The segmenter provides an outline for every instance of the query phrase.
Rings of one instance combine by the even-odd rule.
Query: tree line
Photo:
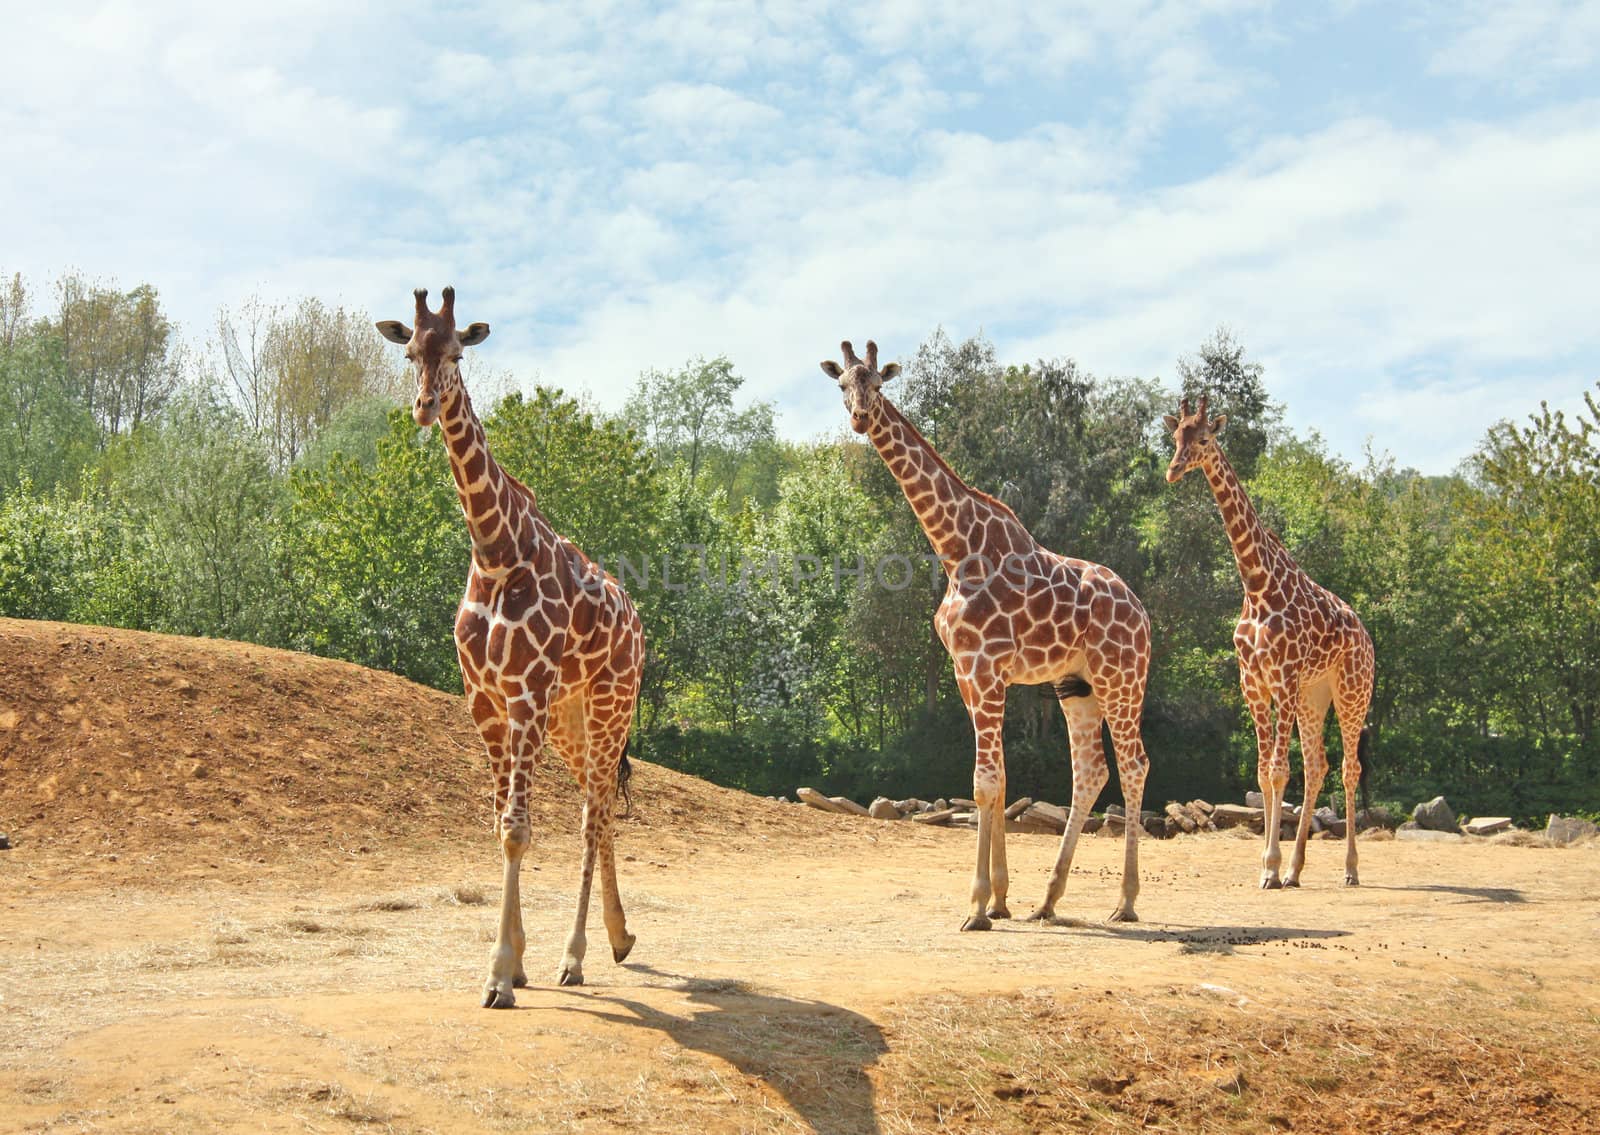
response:
[[[1450,476],[1424,476],[1370,452],[1358,466],[1330,453],[1317,434],[1290,431],[1261,367],[1223,330],[1177,364],[1173,381],[1095,375],[1069,358],[1006,363],[983,337],[957,342],[934,330],[886,390],[966,480],[1006,501],[1046,547],[1111,566],[1149,609],[1156,637],[1145,723],[1152,799],[1231,798],[1255,782],[1253,733],[1239,693],[1230,635],[1241,595],[1227,539],[1203,479],[1167,486],[1163,413],[1200,391],[1230,420],[1223,446],[1262,513],[1310,575],[1353,604],[1378,650],[1370,792],[1404,804],[1442,791],[1473,814],[1600,810],[1600,407],[1592,390],[1574,417],[1547,409],[1490,425],[1476,451]],[[309,298],[221,311],[203,343],[183,343],[151,285],[128,288],[67,273],[42,295],[14,276],[0,288],[0,614],[239,639],[346,659],[458,691],[451,625],[467,568],[468,544],[439,437],[416,430],[406,410],[411,378],[363,314]],[[779,794],[803,783],[855,795],[950,795],[971,782],[972,735],[930,618],[943,588],[914,517],[875,451],[850,435],[799,443],[778,438],[771,404],[743,398],[732,360],[717,355],[638,375],[624,409],[611,416],[557,389],[517,390],[506,376],[467,373],[496,458],[533,489],[552,524],[624,578],[646,624],[648,656],[636,734],[640,755],[737,788]],[[1014,688],[1007,711],[1009,792],[1066,800],[1071,778],[1062,716],[1046,690]],[[1341,801],[1335,730],[1328,796]]]

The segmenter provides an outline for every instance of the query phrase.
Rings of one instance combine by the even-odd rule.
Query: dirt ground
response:
[[[0,620],[0,824],[17,846],[0,854],[0,1131],[158,1132],[749,1131],[885,1132],[1082,1130],[1595,1132],[1600,1113],[1600,849],[1362,842],[1362,888],[1342,888],[1342,845],[1313,842],[1302,890],[1256,891],[1257,841],[1226,834],[1144,842],[1140,924],[1102,925],[1116,898],[1121,841],[1086,837],[1062,909],[1076,924],[999,923],[990,934],[961,934],[972,834],[835,816],[743,797],[642,763],[635,780],[636,810],[618,834],[623,897],[639,942],[625,965],[612,965],[595,915],[584,988],[553,986],[576,884],[576,795],[554,774],[541,781],[540,831],[523,873],[530,985],[509,1013],[477,1008],[496,917],[499,856],[488,830],[485,777],[459,704],[386,675],[250,647]],[[1013,908],[1024,914],[1041,894],[1056,840],[1012,834]]]

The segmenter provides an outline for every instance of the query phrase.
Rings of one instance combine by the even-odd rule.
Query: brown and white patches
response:
[[[416,328],[389,320],[377,325],[384,338],[403,344],[419,378],[413,415],[421,426],[439,422],[472,546],[471,568],[454,627],[467,703],[488,752],[495,795],[495,831],[501,842],[505,872],[500,924],[482,999],[485,1006],[511,1007],[516,986],[526,982],[519,890],[520,860],[531,839],[528,799],[533,767],[547,748],[563,760],[584,790],[584,852],[575,922],[565,945],[558,981],[580,984],[586,945],[585,925],[594,869],[600,867],[605,924],[615,960],[621,961],[633,945],[618,894],[612,836],[615,799],[644,658],[642,624],[625,591],[547,523],[530,491],[496,464],[459,374],[460,351],[488,337],[487,323],[456,331],[453,288],[445,288],[439,312],[429,311],[424,290],[416,291]]]
[[[1299,886],[1312,813],[1326,773],[1323,738],[1328,705],[1335,707],[1344,746],[1343,780],[1347,815],[1353,815],[1360,772],[1359,742],[1375,682],[1372,638],[1349,605],[1310,579],[1258,515],[1215,438],[1227,419],[1206,417],[1206,397],[1193,414],[1185,398],[1179,416],[1167,415],[1165,421],[1174,434],[1174,453],[1167,480],[1177,482],[1191,467],[1204,470],[1232,545],[1244,592],[1244,602],[1234,636],[1242,691],[1258,737],[1258,781],[1267,805],[1261,887]],[[1298,724],[1304,757],[1306,795],[1289,870],[1280,880],[1279,819],[1290,770],[1288,755],[1292,732]],[[1359,883],[1354,824],[1349,824],[1346,837],[1346,884]]]
[[[1074,790],[1072,813],[1046,897],[1034,916],[1050,920],[1063,890],[1074,848],[1091,806],[1110,776],[1098,731],[1103,720],[1111,732],[1127,809],[1137,815],[1148,765],[1140,731],[1150,652],[1149,620],[1140,602],[1122,580],[1103,566],[1066,558],[1039,546],[1014,513],[999,500],[968,487],[881,391],[883,381],[899,371],[893,363],[878,371],[876,344],[868,342],[866,360],[858,359],[848,341],[842,344],[844,363],[824,362],[821,369],[839,383],[854,430],[867,435],[897,481],[947,572],[947,591],[935,615],[935,630],[948,652],[975,732],[974,797],[978,804],[978,852],[966,929],[987,929],[994,918],[1009,917],[1005,848],[1003,727],[1006,685],[1021,682],[1059,682],[1070,677],[1086,680],[1094,694],[1062,702],[1069,719]],[[1122,899],[1112,918],[1132,920],[1138,887],[1137,824],[1127,825]]]

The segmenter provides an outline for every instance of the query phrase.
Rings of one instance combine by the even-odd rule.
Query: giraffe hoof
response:
[[[1282,889],[1283,883],[1275,876],[1263,876],[1260,883],[1260,889],[1269,890]]]
[[[1299,888],[1301,884],[1297,876],[1283,879],[1282,888]]]
[[[1002,904],[998,904],[988,910],[987,915],[990,919],[999,920],[1009,920],[1012,916],[1008,908]]]
[[[519,973],[512,979],[512,984],[513,988],[526,988],[528,984],[528,980],[525,973]]]
[[[1346,886],[1351,887],[1359,886],[1359,880],[1356,872],[1347,872],[1344,882]]]
[[[514,994],[510,988],[504,988],[492,983],[485,990],[482,1004],[482,1008],[495,1009],[509,1009],[515,1006]]]
[[[1131,923],[1138,922],[1139,918],[1134,910],[1130,907],[1118,906],[1105,921],[1112,923],[1126,922]]]
[[[584,980],[580,966],[563,966],[558,975],[558,985],[563,986],[581,986]]]
[[[624,944],[619,947],[613,945],[613,953],[614,961],[619,964],[627,958],[633,947],[636,942],[636,936],[630,933],[626,937]]]
[[[981,913],[970,917],[961,925],[961,931],[987,931],[993,928],[989,918]]]
[[[1045,907],[1040,907],[1026,917],[1025,921],[1030,922],[1052,923],[1056,921],[1056,915],[1052,908]]]

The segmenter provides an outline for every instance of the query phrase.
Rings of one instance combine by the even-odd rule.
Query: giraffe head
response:
[[[415,422],[426,429],[439,419],[441,393],[449,389],[459,389],[461,385],[459,366],[463,348],[481,343],[489,335],[488,323],[477,322],[458,332],[453,309],[455,296],[453,287],[446,286],[442,292],[443,302],[437,314],[428,309],[426,289],[415,289],[415,329],[395,320],[378,321],[375,325],[384,338],[406,348],[406,356],[417,371],[418,391],[412,410]]]
[[[879,402],[882,383],[895,377],[901,372],[898,363],[887,363],[880,372],[877,365],[877,348],[875,342],[869,340],[866,345],[866,360],[857,357],[850,342],[845,340],[841,345],[844,362],[843,366],[828,359],[819,364],[824,373],[836,380],[842,392],[845,406],[850,413],[852,429],[858,433],[865,433]]]
[[[1176,483],[1190,470],[1202,464],[1209,449],[1215,445],[1215,436],[1223,430],[1227,420],[1225,415],[1207,419],[1207,395],[1201,394],[1197,411],[1191,414],[1189,401],[1186,396],[1182,401],[1179,415],[1164,415],[1164,424],[1174,435],[1175,453],[1165,475],[1169,483]]]

